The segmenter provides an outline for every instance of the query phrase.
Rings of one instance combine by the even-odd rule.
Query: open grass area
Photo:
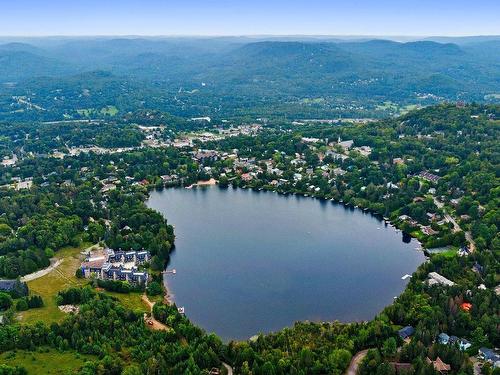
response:
[[[17,314],[18,321],[25,323],[33,323],[37,321],[41,321],[49,323],[63,319],[66,314],[59,310],[55,301],[55,297],[59,291],[72,286],[79,286],[88,283],[88,280],[76,278],[75,273],[81,262],[81,252],[92,244],[88,243],[76,248],[72,247],[64,248],[58,251],[55,256],[60,259],[62,259],[62,263],[55,269],[49,273],[35,280],[28,282],[28,286],[31,294],[39,295],[43,298],[45,306],[41,308],[31,309]]]
[[[456,248],[452,248],[452,249],[441,252],[437,254],[433,254],[433,256],[445,258],[450,259],[455,257],[458,256],[457,253],[458,250]]]
[[[77,248],[70,247],[64,248],[56,253],[57,259],[62,259],[62,263],[55,269],[49,273],[35,280],[28,282],[28,286],[31,294],[40,295],[44,301],[44,307],[29,310],[17,313],[16,316],[19,322],[28,324],[38,321],[49,323],[61,321],[67,314],[60,311],[57,305],[55,297],[59,291],[71,287],[86,285],[90,280],[76,278],[75,274],[81,263],[83,257],[81,252],[92,244],[87,243]],[[127,308],[134,310],[139,310],[145,312],[149,312],[149,308],[142,300],[142,293],[137,293],[133,292],[128,294],[103,291],[102,292],[114,297]],[[163,298],[159,295],[158,300]]]
[[[94,110],[95,109],[89,108],[87,109],[78,109],[77,112],[79,114],[87,117],[91,117],[90,116]]]
[[[143,312],[149,312],[149,310],[145,303],[142,300],[142,293],[133,292],[128,294],[122,293],[118,293],[105,291],[106,294],[117,298],[120,303],[125,307],[132,310],[139,310]]]
[[[100,113],[104,115],[114,116],[118,113],[118,109],[114,106],[112,105],[108,105],[100,110]]]
[[[8,351],[0,354],[0,363],[1,363],[11,366],[21,366],[25,368],[29,374],[73,374],[88,360],[93,360],[94,358],[90,356],[86,356],[73,352],[63,352],[63,353],[51,348],[40,348],[40,350],[34,351],[25,351],[21,350],[13,351]]]

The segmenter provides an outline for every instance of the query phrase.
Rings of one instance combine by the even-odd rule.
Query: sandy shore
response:
[[[197,186],[212,186],[217,184],[217,180],[216,180],[213,178],[209,179],[211,180],[201,181],[203,180],[198,181],[198,182],[186,187],[188,189],[190,189]]]

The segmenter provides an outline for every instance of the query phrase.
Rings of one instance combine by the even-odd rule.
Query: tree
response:
[[[24,311],[28,310],[29,307],[27,301],[23,298],[16,302],[16,310],[19,311]]]
[[[11,307],[13,302],[12,299],[12,298],[9,294],[2,292],[0,292],[0,309],[7,309]]]
[[[160,283],[156,281],[152,281],[148,286],[146,289],[146,291],[147,295],[152,296],[160,295],[163,293],[163,289]]]
[[[387,357],[391,357],[395,355],[396,353],[397,348],[397,344],[395,338],[391,337],[384,342],[382,349],[382,353]]]

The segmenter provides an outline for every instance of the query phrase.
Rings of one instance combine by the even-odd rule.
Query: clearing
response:
[[[52,348],[41,348],[36,351],[25,351],[23,350],[9,351],[0,354],[0,363],[12,366],[21,366],[25,368],[29,374],[62,374],[75,373],[86,361],[95,359],[94,357],[80,354],[73,352],[60,352]]]

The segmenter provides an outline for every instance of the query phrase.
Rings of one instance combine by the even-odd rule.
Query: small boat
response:
[[[179,307],[178,309],[178,313],[183,314],[185,314],[185,308],[183,307]]]

